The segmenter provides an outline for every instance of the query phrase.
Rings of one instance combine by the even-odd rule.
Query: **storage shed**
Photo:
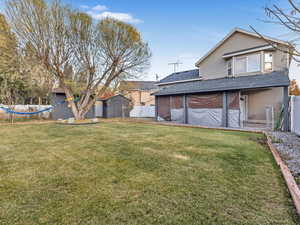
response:
[[[125,117],[129,117],[129,113],[131,109],[130,106],[130,100],[122,95],[119,94],[108,98],[102,99],[98,99],[95,104],[86,115],[86,118],[97,118],[95,117],[104,118]],[[52,119],[56,120],[61,119],[67,119],[73,117],[72,111],[70,107],[68,107],[68,102],[65,101],[66,97],[64,91],[60,88],[55,88],[52,92],[51,104],[55,107],[52,111]]]
[[[95,117],[110,118],[120,118],[129,117],[129,113],[131,109],[130,103],[131,103],[130,99],[127,98],[120,94],[104,99],[98,99],[95,105]]]

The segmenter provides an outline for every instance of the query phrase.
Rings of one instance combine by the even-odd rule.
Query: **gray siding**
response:
[[[125,117],[129,117],[130,108],[129,107],[130,100],[120,95],[118,95],[104,101],[104,117],[106,118]]]
[[[52,96],[52,100],[51,104],[55,107],[54,108],[52,111],[52,119],[56,120],[61,119],[66,119],[74,117],[72,111],[71,112],[71,108],[68,107],[68,103],[66,102],[62,103],[66,98],[65,94],[57,93],[53,93]],[[92,107],[90,111],[86,114],[86,118],[94,118],[94,107]]]
[[[260,38],[248,35],[238,32],[236,32],[220,46],[213,52],[203,61],[198,65],[203,78],[206,79],[213,79],[225,77],[227,76],[227,63],[225,59],[223,59],[223,55],[226,53],[245,49],[260,46],[266,44],[266,41]],[[283,51],[276,50],[273,55],[274,59],[274,63],[273,67],[274,71],[278,71],[282,70],[287,69],[288,65],[288,58],[287,54],[282,52]],[[235,75],[241,76],[245,76],[250,75],[257,74],[257,72],[252,73],[248,73],[238,74]],[[284,46],[279,45],[280,48],[284,48]]]

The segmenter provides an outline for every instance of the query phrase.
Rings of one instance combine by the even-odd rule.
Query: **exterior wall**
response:
[[[141,92],[137,90],[135,91],[130,91],[127,95],[128,98],[132,99],[132,102],[134,106],[141,106]]]
[[[155,105],[155,97],[150,94],[154,91],[148,91],[132,90],[134,91],[129,91],[129,92],[126,96],[130,99],[132,99],[133,105],[134,106],[148,106]]]
[[[151,95],[152,91],[142,91],[141,94],[141,102],[144,103],[145,106],[155,105],[155,97]]]
[[[199,67],[200,71],[204,79],[214,79],[223,77],[227,76],[227,64],[226,60],[222,57],[225,53],[242,50],[243,49],[251,48],[267,44],[263,39],[251,36],[238,32],[236,32],[204,60],[204,61],[200,63]],[[282,70],[288,67],[288,58],[287,54],[280,51],[276,50],[273,57],[274,63],[274,70]],[[257,72],[253,73],[245,73],[240,75],[250,75],[257,74]]]
[[[244,92],[242,92],[242,95],[248,95],[248,120],[261,121],[265,121],[266,119],[266,107],[269,106],[274,106],[275,118],[276,119],[279,113],[281,107],[283,103],[283,87],[275,87],[277,88],[272,88],[265,90],[259,90]]]

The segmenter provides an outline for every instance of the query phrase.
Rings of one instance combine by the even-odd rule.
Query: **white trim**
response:
[[[232,76],[235,76],[235,56],[233,56],[232,61]]]
[[[262,51],[260,52],[261,58],[260,62],[261,60],[261,73],[264,73],[264,51]]]
[[[197,61],[195,65],[197,66],[206,58],[220,46],[231,36],[236,32],[244,33],[245,34],[256,37],[261,38],[258,34],[248,31],[245,30],[240,28],[235,28],[228,34],[219,42],[206,54],[201,58]],[[267,40],[289,46],[290,44],[287,42],[273,38],[266,36],[262,36]]]
[[[193,81],[203,80],[203,78],[197,78],[193,79],[182,80],[170,82],[159,83],[156,85],[159,85],[157,86],[170,84],[181,83]]]
[[[250,50],[242,50],[238,52],[222,56],[222,57],[226,59],[227,58],[229,58],[233,56],[237,56],[249,53],[256,52],[268,49],[273,49],[274,47],[270,45],[268,46],[258,48],[254,48]]]
[[[233,76],[233,59],[229,59],[227,62],[227,76],[230,76],[228,77]],[[231,74],[228,73],[230,68],[231,72]],[[229,65],[231,65],[230,67],[229,69]]]
[[[263,73],[269,73],[274,71],[274,60],[275,62],[274,58],[275,54],[272,52],[265,51],[263,54]],[[272,65],[272,69],[267,71],[266,69],[265,71],[265,62],[266,64],[265,59],[265,54],[268,53],[272,53],[272,63],[271,61]]]

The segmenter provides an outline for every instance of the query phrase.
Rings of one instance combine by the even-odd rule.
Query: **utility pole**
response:
[[[180,64],[183,64],[179,61],[176,62],[167,64],[173,66],[174,72],[174,74],[177,70]]]
[[[155,74],[156,80],[157,82],[159,79],[159,78],[158,74]]]

